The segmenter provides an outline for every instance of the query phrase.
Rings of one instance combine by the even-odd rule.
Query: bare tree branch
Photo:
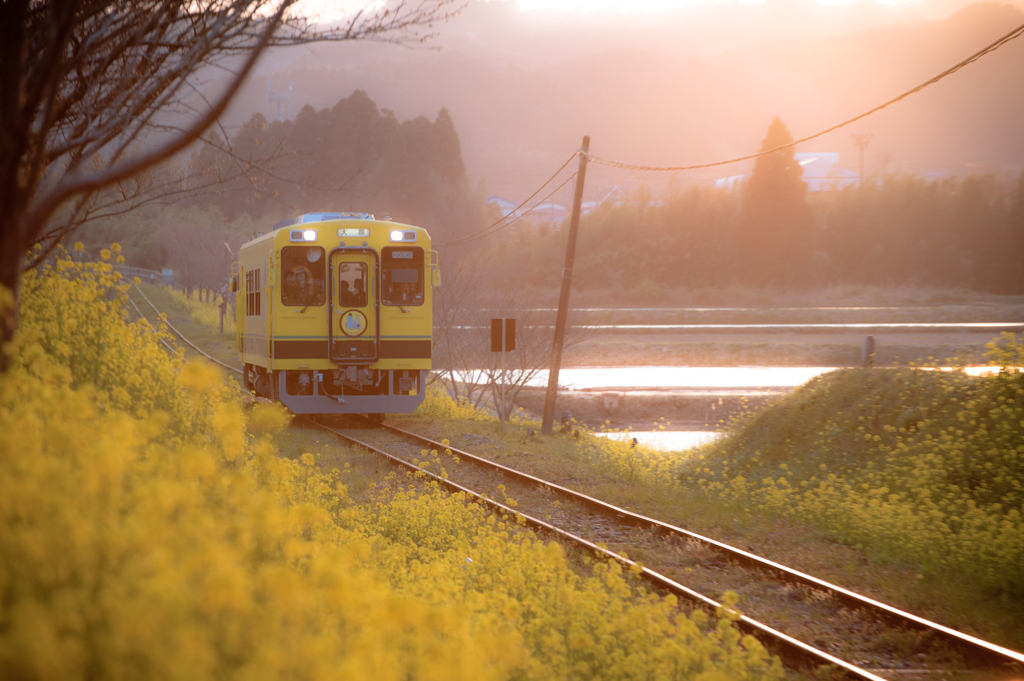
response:
[[[49,191],[43,194],[26,216],[25,227],[30,232],[36,232],[44,221],[50,217],[56,207],[72,196],[93,191],[127,178],[147,168],[155,166],[186,148],[218,119],[239,89],[279,25],[288,5],[283,3],[278,11],[269,22],[259,41],[252,49],[243,66],[216,103],[207,113],[179,135],[147,153],[117,163],[122,156],[124,146],[114,156],[115,164],[101,172],[82,172],[80,168],[68,173]],[[160,109],[154,107],[149,109],[146,121]],[[98,145],[105,135],[92,144]],[[181,74],[177,71],[173,73],[176,78]]]
[[[489,401],[499,418],[506,421],[513,413],[521,390],[549,366],[555,314],[532,309],[525,294],[526,284],[521,281],[496,282],[487,280],[491,275],[486,263],[467,246],[446,248],[443,254],[445,285],[434,292],[434,364],[437,378],[455,401],[466,401],[478,407]],[[516,349],[506,354],[504,375],[500,355],[490,351],[490,322],[492,318],[516,318]],[[564,347],[571,347],[585,340],[591,332],[583,326],[574,323],[576,315],[571,313]],[[501,384],[505,386],[503,403],[501,397]]]
[[[148,191],[141,174],[188,148],[218,119],[266,48],[326,41],[361,40],[424,41],[433,22],[448,18],[451,0],[397,0],[376,11],[360,11],[337,26],[320,26],[291,13],[296,0],[3,0],[0,4],[0,206],[0,284],[16,292],[27,248],[44,239],[49,243],[75,228],[74,218],[88,217],[95,193],[116,186],[125,204]],[[210,68],[224,68],[233,74],[203,112],[189,111],[190,79]],[[11,339],[16,316],[3,315],[1,343]],[[58,224],[50,224],[57,211],[71,201],[77,202]],[[134,179],[145,192],[117,186]],[[188,122],[171,126],[174,115]],[[6,367],[6,359],[0,355],[0,371]]]

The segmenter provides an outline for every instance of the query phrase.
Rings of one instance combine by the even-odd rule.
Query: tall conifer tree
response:
[[[753,171],[744,188],[743,209],[738,243],[739,259],[743,266],[742,279],[754,284],[798,284],[806,281],[813,223],[811,212],[806,202],[807,185],[802,181],[802,168],[794,157],[794,147],[787,147],[776,152],[758,157]],[[771,124],[760,148],[764,152],[792,142],[792,137],[781,120],[777,117]]]

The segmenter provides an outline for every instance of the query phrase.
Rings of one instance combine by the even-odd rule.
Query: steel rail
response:
[[[912,614],[781,564],[682,528],[630,511],[568,488],[483,458],[412,432],[382,423],[383,428],[428,445],[445,449],[474,463],[500,471],[504,474],[532,484],[541,486],[599,512],[614,516],[632,525],[671,535],[678,535],[695,540],[727,554],[737,561],[760,570],[769,570],[781,574],[788,580],[830,592],[848,607],[865,608],[903,624],[911,624],[918,628],[935,632],[947,640],[994,663],[1024,665],[1024,654],[1002,647]]]
[[[747,633],[759,638],[767,638],[780,649],[780,656],[789,665],[795,667],[811,664],[815,666],[829,664],[837,667],[850,678],[878,681],[887,681],[881,677],[787,635],[728,607],[665,576],[585,539],[549,523],[530,516],[422,468],[408,461],[312,419],[305,420],[331,433],[344,440],[385,458],[391,463],[427,477],[452,492],[465,494],[503,513],[521,518],[525,525],[535,529],[549,532],[563,539],[581,546],[599,556],[610,559],[639,572],[640,576],[659,590],[668,592],[714,611],[725,609],[735,614],[737,625]],[[400,429],[392,429],[398,432],[406,433]],[[458,451],[448,447],[453,452]]]
[[[164,338],[158,333],[156,329],[152,329],[154,333],[157,334],[157,338],[173,355],[177,357],[177,349],[173,346]],[[240,391],[245,394],[251,398],[252,394],[243,387],[229,381],[230,380],[222,379],[222,382],[232,388]],[[128,300],[131,304],[140,318],[148,321],[143,313],[134,300],[133,301],[129,295]],[[192,363],[189,359],[185,357],[181,358],[187,363]]]
[[[170,321],[165,318],[162,321],[180,338],[187,344],[206,358],[223,367],[240,374],[245,373],[240,369],[227,364],[213,357],[194,344],[179,331]],[[137,284],[133,282],[134,287],[146,301],[154,310],[159,315],[163,314],[152,302],[145,294]]]
[[[176,353],[176,348],[168,343],[162,335],[157,335],[157,339],[172,353]],[[141,319],[148,321],[145,316],[141,311],[136,302],[129,297],[128,300],[131,304],[140,318]]]

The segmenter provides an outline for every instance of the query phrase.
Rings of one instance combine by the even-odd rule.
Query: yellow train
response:
[[[440,285],[440,270],[426,230],[357,213],[312,213],[278,223],[271,231],[244,244],[232,269],[231,290],[236,294],[237,342],[246,387],[269,399],[278,400],[296,414],[363,413],[378,421],[387,413],[411,412],[424,400],[426,374],[431,367],[432,335],[432,288]]]

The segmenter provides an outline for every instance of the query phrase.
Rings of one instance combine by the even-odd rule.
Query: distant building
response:
[[[715,186],[718,188],[723,188],[731,190],[735,188],[736,184],[742,181],[747,175],[742,174],[721,178],[715,179]]]
[[[604,188],[597,194],[601,197],[596,200],[582,202],[581,207],[581,211],[583,215],[588,214],[599,206],[609,202],[613,205],[617,205],[623,201],[626,197],[624,192],[617,186],[613,186],[609,188]]]
[[[489,205],[493,205],[497,207],[502,217],[507,217],[511,214],[514,214],[513,217],[519,217],[523,211],[519,210],[515,210],[519,204],[519,202],[514,202],[496,195],[492,195],[486,199],[485,203]]]
[[[860,178],[858,173],[845,168],[839,165],[839,154],[835,152],[798,152],[793,155],[803,169],[802,179],[808,184],[809,191],[820,191],[826,189],[840,189],[849,186],[856,185]]]
[[[795,152],[794,157],[802,169],[802,180],[807,183],[809,191],[821,191],[827,189],[839,189],[858,184],[859,174],[839,165],[839,152]],[[735,188],[736,184],[745,179],[746,175],[741,174],[715,180],[716,187],[731,189]]]
[[[524,216],[526,220],[531,220],[535,222],[551,222],[556,224],[561,222],[569,216],[570,208],[561,204],[549,201],[533,206],[528,205],[518,209],[520,202],[511,200],[497,195],[492,195],[486,199],[485,203],[496,207],[502,216],[517,218]],[[598,193],[600,199],[582,202],[581,207],[582,214],[586,215],[598,206],[608,202],[616,204],[622,201],[626,195],[617,185],[609,188],[603,188]]]
[[[568,214],[568,209],[564,206],[560,204],[552,202],[546,202],[535,206],[530,212],[528,217],[538,221],[547,221],[556,224],[562,222]]]

